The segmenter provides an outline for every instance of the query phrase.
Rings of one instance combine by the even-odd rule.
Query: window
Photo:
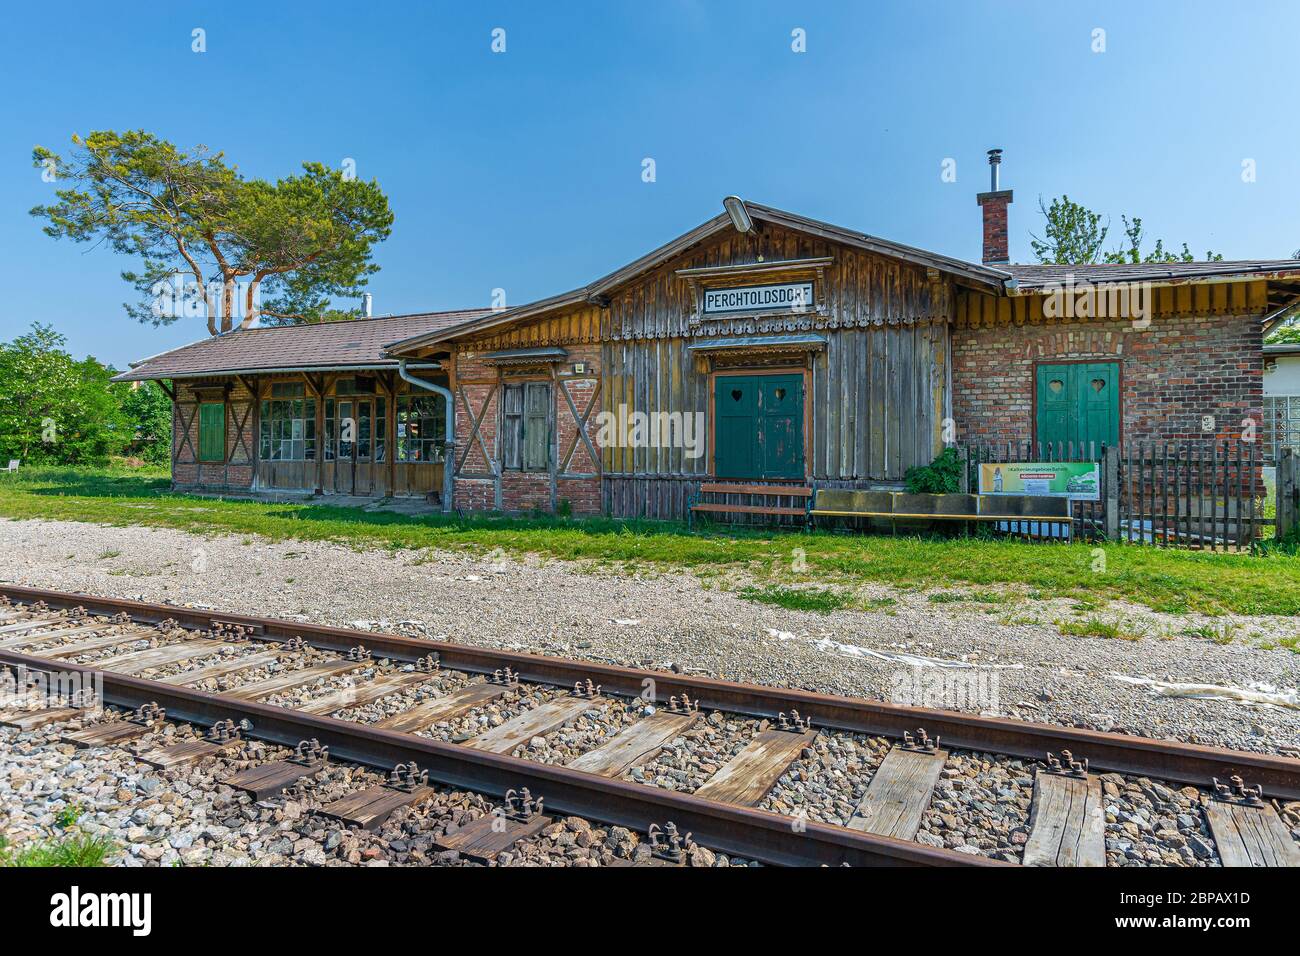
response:
[[[549,412],[551,404],[551,387],[549,382],[528,382],[505,386],[503,398],[503,430],[502,434],[503,468],[523,470],[549,470],[550,433]]]
[[[397,458],[398,462],[421,462],[434,463],[443,461],[443,447],[445,440],[445,400],[442,396],[434,394],[423,395],[414,394],[399,396],[396,401],[396,424]]]
[[[199,405],[199,462],[221,462],[225,460],[225,405],[221,402],[204,402]]]
[[[316,403],[314,398],[274,398],[261,402],[260,432],[261,458],[267,461],[314,461],[316,456]],[[303,395],[302,386],[287,383],[272,385],[272,395]]]

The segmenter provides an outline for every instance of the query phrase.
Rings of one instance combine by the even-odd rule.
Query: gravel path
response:
[[[191,535],[171,530],[38,521],[0,522],[5,579],[23,584],[345,625],[365,622],[379,629],[398,629],[484,645],[643,666],[666,667],[730,679],[1000,713],[1006,716],[1145,734],[1252,750],[1300,753],[1300,709],[1280,707],[1254,708],[1237,701],[1158,696],[1150,686],[1123,682],[1113,675],[1173,682],[1294,690],[1300,683],[1300,654],[1282,648],[1263,650],[1255,643],[1297,631],[1294,619],[1240,618],[1231,644],[1180,634],[1201,619],[1171,617],[1132,607],[1077,611],[1066,601],[1034,601],[1022,595],[1009,604],[929,600],[925,593],[877,589],[895,602],[871,612],[804,613],[746,601],[688,574],[618,574],[568,564],[442,553],[355,549],[329,544]],[[1054,621],[1094,615],[1115,619],[1148,636],[1136,641],[1061,636]]]

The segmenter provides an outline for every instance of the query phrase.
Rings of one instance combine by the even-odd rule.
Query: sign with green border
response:
[[[985,495],[1035,495],[1097,501],[1100,496],[1100,471],[1098,462],[996,462],[992,463],[980,463],[979,493]]]

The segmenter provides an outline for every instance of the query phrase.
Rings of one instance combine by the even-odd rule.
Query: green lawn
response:
[[[1032,544],[1003,540],[957,539],[948,540],[813,533],[712,532],[689,534],[677,524],[599,519],[410,517],[309,503],[268,504],[169,494],[166,472],[113,469],[33,469],[0,477],[0,516],[168,527],[195,533],[257,535],[273,540],[328,540],[362,547],[462,549],[483,552],[498,548],[513,554],[533,553],[550,558],[596,562],[600,566],[691,571],[703,575],[745,570],[759,586],[744,595],[778,605],[821,610],[861,605],[852,589],[871,581],[908,589],[1015,586],[1029,598],[1126,599],[1163,611],[1294,615],[1300,612],[1300,558],[1278,554],[1258,557],[1171,551],[1120,544],[1105,546],[1105,571],[1096,571],[1092,544]],[[816,584],[837,592],[829,596],[801,597],[785,589]],[[988,593],[937,599],[988,601]]]

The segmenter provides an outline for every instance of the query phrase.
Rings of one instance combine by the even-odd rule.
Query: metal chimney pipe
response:
[[[363,317],[368,318],[372,316],[372,303],[373,299],[372,294],[367,292],[362,294],[361,301],[361,309]]]
[[[995,192],[999,191],[999,172],[1001,161],[1001,157],[1003,150],[999,148],[995,148],[987,151],[991,174],[991,191]]]

